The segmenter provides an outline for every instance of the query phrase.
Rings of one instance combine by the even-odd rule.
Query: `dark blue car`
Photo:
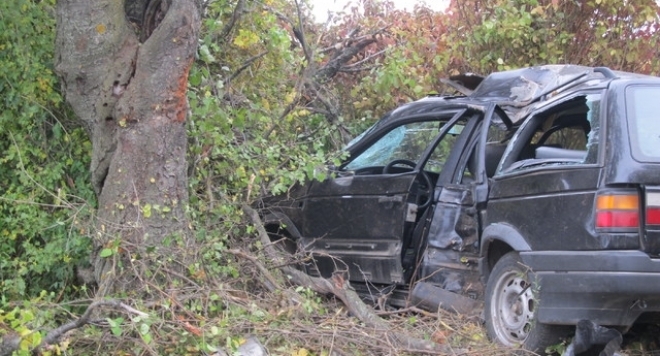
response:
[[[660,312],[660,78],[596,68],[567,65],[552,65],[495,73],[483,78],[475,75],[455,77],[446,82],[464,94],[453,96],[430,96],[393,110],[347,146],[347,158],[340,166],[331,168],[332,177],[293,188],[287,195],[266,199],[260,210],[268,232],[292,253],[302,253],[314,257],[300,266],[312,275],[327,277],[342,272],[367,299],[385,299],[395,307],[413,304],[433,310],[440,307],[484,318],[490,338],[504,345],[540,352],[570,332],[580,319],[625,330],[637,321],[650,320]]]

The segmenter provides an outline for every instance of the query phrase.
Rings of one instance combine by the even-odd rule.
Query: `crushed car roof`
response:
[[[571,89],[603,86],[610,81],[619,78],[640,78],[649,76],[638,74],[618,71],[614,71],[606,67],[590,67],[574,65],[545,65],[492,73],[480,81],[477,86],[469,89],[474,89],[469,93],[465,93],[468,97],[482,101],[489,101],[497,103],[507,114],[513,123],[518,123],[539,105],[536,105]],[[469,74],[470,83],[475,84],[474,74]]]
[[[509,122],[503,122],[508,127],[518,124],[534,110],[555,98],[575,90],[590,88],[603,88],[611,81],[617,79],[644,78],[659,78],[646,75],[612,70],[606,67],[591,67],[575,65],[545,65],[498,72],[495,72],[485,77],[471,73],[457,75],[440,81],[463,94],[463,96],[431,95],[416,101],[401,105],[381,118],[368,132],[385,126],[392,122],[417,116],[433,115],[441,111],[470,107],[475,104],[484,106],[490,103],[495,103],[506,113]]]

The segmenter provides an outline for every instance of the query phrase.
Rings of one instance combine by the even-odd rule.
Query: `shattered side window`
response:
[[[416,122],[407,124],[397,127],[389,132],[378,140],[344,167],[345,170],[358,170],[362,168],[384,166],[395,160],[402,159],[408,160],[417,163],[420,159],[424,151],[437,135],[442,127],[442,123],[437,121],[426,121],[424,122]]]
[[[648,161],[655,162],[660,161],[660,102],[657,97],[660,97],[660,87],[648,87],[637,86],[629,87],[626,91],[628,121],[631,134],[631,145],[633,149],[633,154],[636,159],[640,161]]]
[[[569,166],[583,164],[594,164],[598,162],[598,155],[600,124],[600,113],[601,93],[581,95],[560,103],[530,118],[521,129],[510,152],[516,159],[506,158],[507,167],[502,167],[503,171],[509,172],[517,170],[549,166]]]

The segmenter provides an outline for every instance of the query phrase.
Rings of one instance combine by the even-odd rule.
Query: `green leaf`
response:
[[[145,335],[149,333],[150,331],[150,326],[146,323],[142,323],[139,328],[142,335]]]
[[[114,250],[113,249],[105,248],[106,249],[102,249],[99,255],[100,257],[105,258],[112,256],[114,254]]]
[[[124,320],[123,318],[119,317],[120,318],[112,319],[108,318],[107,320],[111,328],[111,332],[117,337],[121,336],[122,332],[122,328],[121,327]]]
[[[216,58],[211,54],[209,49],[207,45],[201,45],[199,49],[200,58],[205,62],[208,63],[212,63],[216,61]]]
[[[151,204],[145,204],[142,208],[143,217],[148,218],[151,216],[152,208]]]

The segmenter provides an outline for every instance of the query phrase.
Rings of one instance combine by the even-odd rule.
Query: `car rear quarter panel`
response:
[[[604,248],[602,240],[596,235],[593,225],[593,207],[595,194],[599,179],[600,170],[598,166],[580,167],[558,167],[542,167],[505,175],[493,180],[492,188],[486,216],[487,224],[504,223],[515,227],[526,240],[532,250],[587,250]],[[615,243],[607,240],[608,244]]]

